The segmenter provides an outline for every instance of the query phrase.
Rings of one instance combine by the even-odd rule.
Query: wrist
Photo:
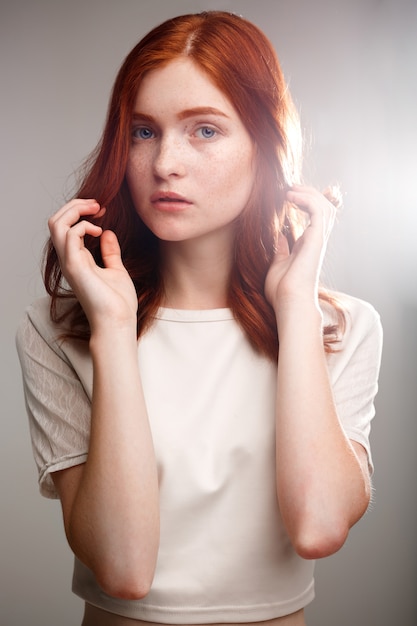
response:
[[[283,300],[274,308],[277,322],[278,329],[282,331],[285,328],[289,326],[308,328],[312,330],[317,329],[321,334],[323,323],[323,315],[321,309],[317,300],[309,298],[290,298],[292,299]]]
[[[97,327],[91,329],[91,334],[89,342],[89,346],[92,356],[101,355],[107,352],[111,354],[117,353],[120,349],[124,351],[132,350],[137,351],[137,343],[136,320],[134,324],[108,324]]]

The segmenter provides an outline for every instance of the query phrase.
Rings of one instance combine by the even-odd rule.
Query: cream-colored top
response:
[[[313,562],[301,559],[293,550],[285,531],[277,504],[275,485],[274,409],[276,365],[253,351],[229,310],[187,311],[161,309],[155,322],[138,344],[139,363],[158,464],[160,490],[161,538],[155,577],[150,593],[141,601],[127,601],[108,597],[97,585],[91,572],[76,559],[73,590],[91,604],[128,617],[160,623],[194,623],[262,621],[295,612],[311,601],[314,595]],[[57,330],[49,320],[47,298],[33,304],[20,326],[17,339],[35,457],[38,466],[41,493],[49,497],[56,497],[50,473],[87,460],[92,386],[92,366],[87,344],[56,341]],[[339,416],[348,436],[365,446],[371,463],[368,439],[380,360],[381,330],[378,316],[370,306],[358,300],[344,297],[348,313],[348,328],[339,351],[327,357]]]

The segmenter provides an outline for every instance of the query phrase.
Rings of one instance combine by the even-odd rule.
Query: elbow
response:
[[[109,555],[102,555],[95,562],[91,568],[98,584],[103,591],[108,595],[114,598],[125,600],[140,600],[146,597],[150,591],[152,586],[156,565],[156,559],[151,555],[146,555],[142,554],[137,554],[137,558],[127,557],[121,558]]]
[[[150,587],[140,583],[135,583],[135,581],[120,584],[116,584],[114,581],[110,581],[109,584],[104,583],[99,585],[105,593],[113,598],[125,600],[140,600],[146,597],[150,590]]]
[[[366,490],[347,510],[334,510],[328,509],[319,511],[311,508],[290,525],[287,526],[291,542],[298,555],[305,559],[311,560],[324,558],[333,555],[342,548],[346,541],[351,527],[361,518],[368,508],[370,497],[370,490]]]
[[[153,578],[153,574],[143,574],[138,573],[129,575],[126,571],[119,575],[111,570],[107,572],[101,571],[95,573],[96,580],[103,591],[108,595],[115,598],[126,600],[140,600],[147,596],[151,589]]]
[[[312,560],[324,558],[330,556],[340,550],[346,541],[349,531],[349,526],[342,523],[340,524],[334,524],[329,527],[321,528],[307,528],[299,531],[290,538],[294,548],[298,555],[304,559],[308,560]]]
[[[88,553],[84,550],[78,549],[74,542],[70,542],[70,546],[77,557],[92,573],[99,587],[108,595],[114,598],[126,600],[140,600],[147,596],[151,589],[155,572],[158,552],[158,541],[150,542],[146,549],[136,549],[131,545],[125,549],[107,547],[107,550],[97,549]]]

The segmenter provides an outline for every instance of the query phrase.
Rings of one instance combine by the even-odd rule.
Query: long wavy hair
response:
[[[125,174],[131,141],[131,125],[134,103],[144,75],[179,57],[188,57],[194,61],[229,99],[239,114],[256,147],[256,181],[248,204],[238,218],[234,255],[235,262],[230,280],[228,303],[236,319],[257,351],[273,359],[277,358],[279,344],[275,315],[264,294],[265,277],[275,253],[278,233],[283,231],[291,248],[304,229],[299,210],[284,200],[286,188],[301,181],[302,139],[299,120],[274,50],[268,39],[255,25],[236,15],[221,11],[210,11],[176,17],[154,28],[131,51],[122,65],[114,85],[103,135],[98,145],[84,165],[82,182],[74,197],[95,199],[108,210],[97,223],[115,232],[121,246],[123,262],[135,286],[138,298],[137,332],[139,337],[152,323],[164,293],[163,277],[160,270],[158,239],[143,223],[135,210],[125,178]],[[49,239],[45,249],[44,282],[51,299],[51,317],[57,323],[68,322],[66,335],[87,341],[90,334],[87,318],[64,279],[53,244]],[[328,303],[336,313],[335,324],[323,328],[325,350],[331,351],[340,330],[344,328],[344,313],[335,296],[321,288],[318,296],[323,304]],[[102,265],[99,240],[88,236],[84,242],[98,264]]]

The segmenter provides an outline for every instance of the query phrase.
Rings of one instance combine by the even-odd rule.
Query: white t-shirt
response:
[[[298,557],[289,541],[277,506],[275,475],[275,418],[276,364],[254,352],[229,309],[197,311],[161,309],[154,324],[138,343],[138,359],[158,465],[160,493],[161,533],[157,567],[151,591],[143,600],[131,601],[111,598],[99,588],[91,572],[75,558],[73,590],[86,601],[111,612],[133,618],[162,623],[199,623],[261,621],[292,613],[307,605],[314,597],[313,562]],[[38,466],[41,493],[48,497],[57,497],[50,473],[85,462],[88,451],[92,380],[92,365],[87,343],[57,340],[59,331],[49,318],[49,300],[45,298],[33,303],[19,328],[17,339],[35,459]],[[370,422],[373,416],[381,351],[381,326],[374,308],[360,300],[342,296],[347,312],[347,329],[338,351],[327,357],[338,414],[347,436],[365,446],[372,469],[369,442]]]

